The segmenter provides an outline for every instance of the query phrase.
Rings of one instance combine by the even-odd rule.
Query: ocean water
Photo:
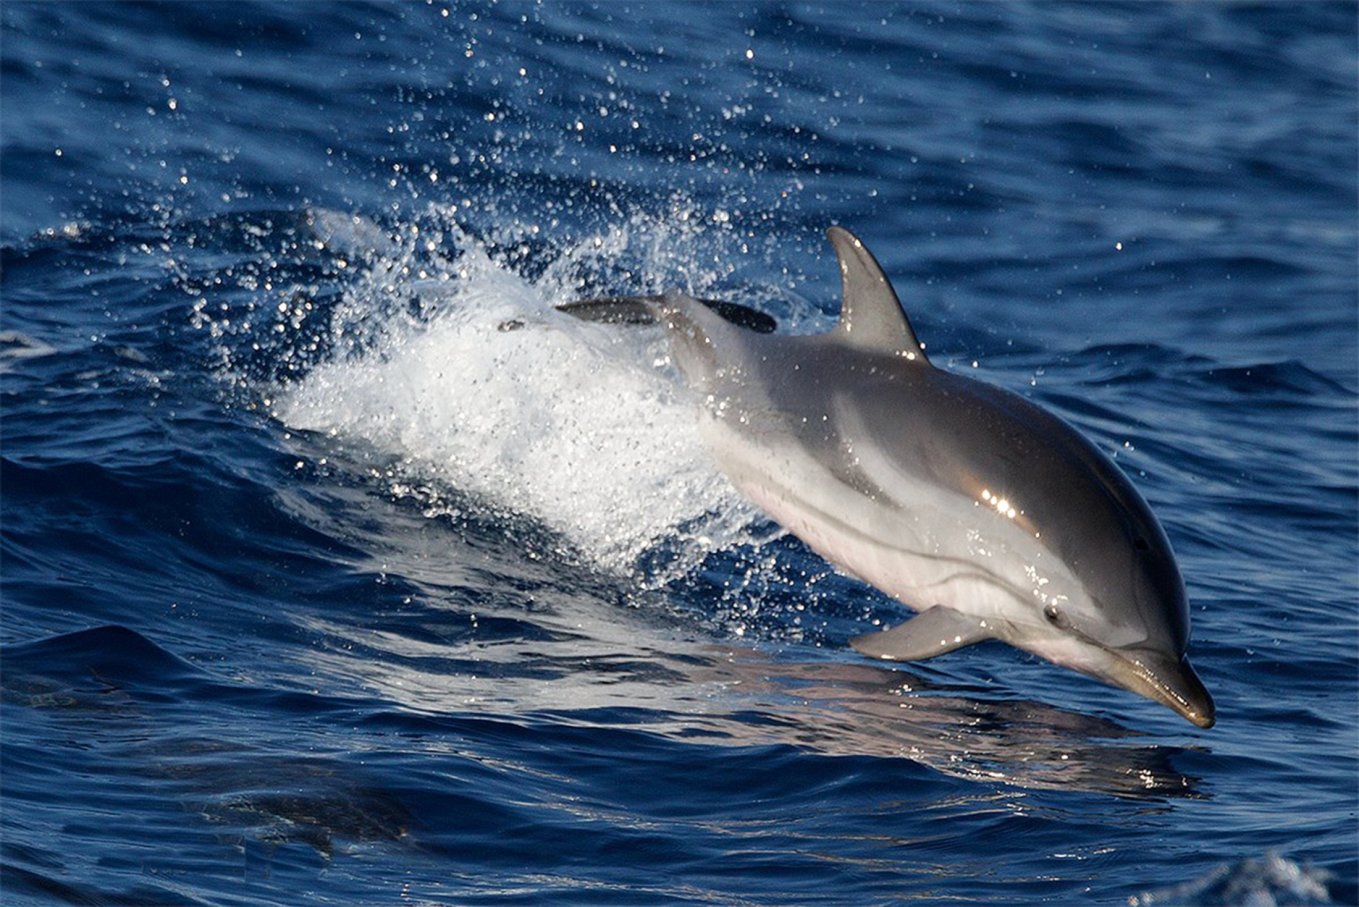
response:
[[[6,2],[0,9],[0,681],[0,890],[5,904],[1351,904],[1359,901],[1359,339],[1356,279],[1359,55],[1354,4],[70,4]],[[681,289],[759,307],[794,332],[822,329],[838,309],[838,272],[822,231],[834,222],[856,231],[882,260],[936,363],[1027,394],[1078,426],[1127,470],[1168,529],[1191,594],[1193,660],[1218,704],[1218,726],[1203,732],[1160,707],[993,642],[904,667],[868,663],[845,642],[904,608],[835,571],[744,503],[709,462],[657,335],[563,319],[552,306],[582,296]]]

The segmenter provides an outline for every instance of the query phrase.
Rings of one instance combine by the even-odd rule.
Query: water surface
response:
[[[3,741],[0,881],[7,903],[244,904],[361,903],[1352,903],[1359,901],[1356,646],[1356,132],[1356,18],[1351,4],[486,5],[6,4],[0,12],[0,322]],[[1027,394],[1070,420],[1125,467],[1167,527],[1190,590],[1194,662],[1218,702],[1218,727],[1200,732],[1161,707],[992,643],[908,667],[868,664],[845,641],[905,610],[826,565],[743,503],[707,459],[657,336],[560,319],[551,307],[578,296],[680,289],[755,305],[797,332],[822,329],[838,309],[838,273],[822,231],[833,222],[856,230],[882,259],[935,362]]]

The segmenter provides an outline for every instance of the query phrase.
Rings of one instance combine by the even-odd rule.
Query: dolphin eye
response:
[[[1066,628],[1068,623],[1061,611],[1055,604],[1049,604],[1044,607],[1043,613],[1048,622],[1060,628]]]
[[[1141,552],[1150,552],[1150,546],[1146,539],[1138,535],[1134,542],[1134,547]]]

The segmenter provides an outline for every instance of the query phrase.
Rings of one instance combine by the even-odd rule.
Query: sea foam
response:
[[[754,515],[710,461],[696,430],[696,403],[671,366],[661,330],[584,323],[554,310],[573,295],[571,262],[615,251],[620,256],[633,240],[624,229],[582,241],[577,249],[565,249],[532,280],[493,260],[479,241],[460,233],[457,258],[413,271],[402,262],[402,241],[379,242],[370,223],[333,217],[316,221],[328,244],[359,243],[369,258],[368,278],[356,280],[334,318],[333,333],[355,340],[275,394],[273,413],[287,426],[363,443],[390,456],[402,472],[537,520],[570,541],[585,558],[606,569],[628,571],[641,553],[665,537],[681,537],[693,560],[711,547],[742,539]],[[413,274],[397,291],[414,294],[424,315],[416,319],[389,305],[394,277],[404,267]],[[662,247],[649,237],[650,256]]]

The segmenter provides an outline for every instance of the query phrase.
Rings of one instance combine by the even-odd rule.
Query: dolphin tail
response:
[[[657,323],[657,307],[665,302],[666,297],[661,295],[602,297],[575,301],[556,306],[558,310],[582,320],[608,324],[645,325]],[[771,316],[740,304],[720,300],[698,299],[701,303],[728,322],[761,334],[773,333],[778,323]]]

